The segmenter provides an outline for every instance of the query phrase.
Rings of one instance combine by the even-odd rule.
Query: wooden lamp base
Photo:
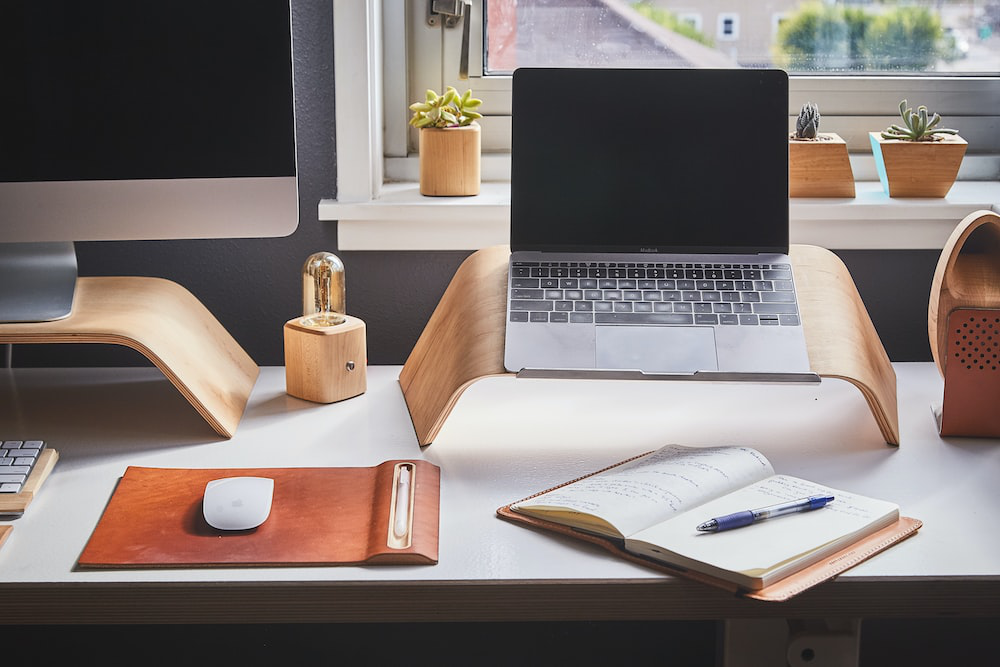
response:
[[[308,326],[302,322],[308,317],[301,317],[290,320],[284,326],[284,341],[286,376],[286,392],[291,396],[319,403],[331,403],[354,397],[366,392],[366,326],[363,320],[345,315],[346,321],[338,325],[322,327]]]

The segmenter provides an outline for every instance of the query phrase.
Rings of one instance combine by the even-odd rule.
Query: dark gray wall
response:
[[[935,269],[941,253],[937,250],[882,251],[878,250],[837,250],[837,254],[849,269],[889,356],[892,361],[930,361],[931,355],[927,327],[927,312],[931,285]]]
[[[298,229],[288,238],[184,241],[80,242],[77,246],[81,275],[149,275],[171,279],[186,287],[207,306],[259,365],[283,365],[282,325],[299,314],[301,291],[299,272],[304,259],[317,250],[337,251],[347,269],[347,312],[367,321],[370,364],[403,364],[450,278],[468,252],[338,252],[336,224],[317,220],[318,201],[336,195],[335,111],[331,3],[326,0],[294,0],[293,7],[297,101],[298,154],[300,179],[300,221]],[[852,272],[892,360],[925,360],[930,358],[926,330],[926,307],[931,277],[939,253],[933,251],[846,251],[838,253]],[[116,346],[35,345],[14,349],[14,364],[59,366],[135,364],[146,363],[138,354]]]

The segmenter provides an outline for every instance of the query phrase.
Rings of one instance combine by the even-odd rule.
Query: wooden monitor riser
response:
[[[234,435],[259,372],[255,363],[197,298],[180,285],[164,279],[141,277],[78,277],[72,313],[65,319],[47,322],[0,324],[0,343],[105,343],[125,346],[140,352],[155,365],[221,436],[228,439]]]
[[[509,246],[498,246],[479,250],[465,260],[450,283],[400,373],[399,380],[420,446],[431,444],[464,390],[479,379],[510,374],[503,368],[503,357]],[[794,245],[790,252],[811,369],[822,377],[846,380],[861,390],[887,444],[899,445],[899,432],[895,373],[847,268],[833,252],[814,246]]]

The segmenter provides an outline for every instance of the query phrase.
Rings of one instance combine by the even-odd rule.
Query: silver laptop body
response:
[[[819,381],[809,365],[788,252],[788,80],[780,70],[555,69],[531,68],[514,72],[511,195],[511,249],[504,368],[521,376],[780,381]],[[558,99],[568,112],[543,123],[531,111],[540,99]]]

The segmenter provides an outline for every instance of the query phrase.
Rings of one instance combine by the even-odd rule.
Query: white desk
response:
[[[18,623],[290,622],[460,620],[689,619],[984,616],[1000,616],[1000,532],[994,530],[995,488],[1000,476],[1000,442],[937,437],[929,405],[940,400],[941,382],[932,363],[897,364],[902,446],[886,446],[860,393],[845,383],[829,379],[817,386],[747,386],[686,383],[491,379],[478,382],[461,399],[435,443],[422,450],[418,447],[397,381],[399,367],[370,367],[367,394],[338,404],[316,405],[286,396],[282,368],[263,368],[235,438],[222,441],[156,369],[18,369],[0,372],[0,430],[5,438],[44,438],[62,455],[53,473],[0,550],[0,600],[16,600]],[[925,520],[918,535],[828,583],[781,605],[749,601],[619,560],[602,551],[504,522],[493,515],[500,505],[670,441],[691,444],[741,443],[757,447],[783,472],[898,502],[906,514]],[[440,563],[433,566],[398,566],[74,572],[74,564],[127,465],[174,467],[365,466],[391,458],[424,458],[442,467]]]

